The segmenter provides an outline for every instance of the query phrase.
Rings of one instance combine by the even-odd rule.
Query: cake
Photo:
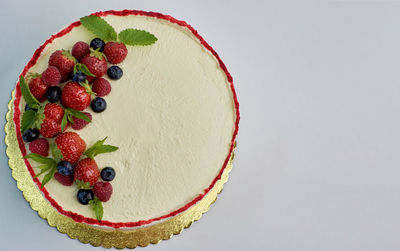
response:
[[[77,223],[87,225],[96,229],[115,229],[130,230],[159,224],[183,213],[200,202],[221,178],[232,156],[238,127],[239,115],[238,104],[231,76],[217,54],[191,26],[169,16],[151,12],[123,10],[94,13],[73,23],[51,37],[37,50],[21,74],[11,106],[13,118],[11,122],[20,151],[17,157],[24,158],[24,166],[44,200],[61,215]],[[31,82],[35,79],[41,82],[36,89]],[[38,101],[38,106],[32,105],[32,95]],[[47,84],[46,90],[40,90],[40,84]],[[59,61],[72,59],[72,66],[67,63]]]

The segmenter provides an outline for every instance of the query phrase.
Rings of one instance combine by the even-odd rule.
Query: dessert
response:
[[[239,119],[238,105],[231,78],[223,63],[207,43],[189,25],[162,14],[133,11],[110,12],[96,13],[72,24],[55,35],[36,51],[32,59],[25,68],[17,85],[13,109],[17,140],[28,171],[44,197],[61,215],[96,228],[131,229],[158,224],[184,212],[201,201],[220,179],[232,155]]]

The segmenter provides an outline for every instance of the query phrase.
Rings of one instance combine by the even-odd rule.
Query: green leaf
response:
[[[41,171],[39,173],[34,176],[34,178],[37,178],[38,177],[49,170],[50,168],[51,170],[52,165],[44,165],[37,167],[41,169]]]
[[[67,113],[68,113],[74,117],[84,120],[88,122],[91,122],[91,120],[87,115],[82,112],[75,110],[71,109],[67,109]]]
[[[51,144],[51,149],[52,155],[56,163],[58,163],[62,158],[63,160],[63,156],[60,149],[59,149],[55,143]]]
[[[101,39],[105,41],[109,41],[116,40],[117,38],[117,34],[113,27],[100,17],[92,15],[90,16],[82,17],[80,20],[83,26],[95,35]]]
[[[120,41],[127,45],[150,45],[156,42],[157,38],[152,34],[148,32],[143,30],[133,29],[125,29],[119,33],[118,37]]]
[[[119,149],[118,147],[110,145],[104,145],[105,139],[106,141],[107,137],[102,140],[97,141],[95,144],[88,149],[86,150],[84,154],[88,157],[92,159],[99,154],[113,152]]]
[[[21,131],[24,132],[28,129],[32,127],[32,126],[35,122],[37,115],[38,114],[34,111],[32,110],[28,110],[23,113],[21,124]]]
[[[63,132],[68,122],[67,116],[68,118],[67,112],[64,111],[64,113],[61,124],[61,131]]]
[[[54,164],[51,168],[51,169],[45,176],[42,181],[42,183],[41,187],[43,188],[45,184],[46,184],[53,178],[55,173],[57,169],[56,170],[56,165]]]
[[[80,70],[81,72],[88,76],[92,76],[95,77],[95,75],[91,73],[89,69],[88,69],[86,65],[82,64],[79,65],[81,65]]]
[[[93,210],[98,221],[101,221],[103,217],[103,208],[102,203],[96,196],[95,199],[88,202],[92,206],[92,210]]]
[[[49,164],[49,165],[53,163],[55,163],[55,161],[51,158],[44,157],[38,154],[34,153],[31,153],[24,156],[25,159],[31,159],[39,163],[44,164]]]
[[[20,87],[21,93],[24,98],[25,102],[32,107],[36,105],[39,105],[40,103],[31,93],[29,88],[26,82],[25,81],[24,77],[21,74],[19,84],[20,82]]]
[[[75,180],[75,182],[78,188],[81,189],[90,189],[91,187],[90,182],[86,182],[79,180]]]

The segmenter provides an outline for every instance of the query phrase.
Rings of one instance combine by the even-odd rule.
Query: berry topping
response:
[[[86,65],[86,66],[91,73],[97,77],[102,77],[107,71],[107,63],[102,54],[103,53],[97,52],[92,52],[91,54],[84,57],[81,61],[82,64]]]
[[[90,43],[90,47],[95,50],[100,50],[98,51],[103,52],[105,44],[104,41],[99,38],[94,38]]]
[[[44,118],[44,119],[40,127],[40,134],[47,138],[51,138],[56,136],[62,132],[61,127],[61,122],[59,122],[53,119],[49,118]]]
[[[72,81],[77,82],[84,82],[86,79],[86,75],[81,72],[82,71],[77,71],[76,73],[72,73]]]
[[[62,107],[60,105],[53,103],[48,103],[45,105],[44,112],[45,118],[48,118],[53,119],[57,122],[61,123],[61,121],[64,115],[64,111]]]
[[[61,88],[57,86],[52,86],[47,90],[46,94],[47,100],[52,103],[54,103],[60,100],[61,96]]]
[[[72,48],[71,52],[72,56],[76,58],[78,60],[80,60],[85,56],[90,53],[89,45],[86,43],[82,41],[80,41],[76,43],[75,44]]]
[[[90,123],[90,122],[87,121],[76,117],[73,117],[73,123],[71,125],[74,130],[79,130],[83,129],[86,125]],[[91,120],[92,120],[92,116],[91,114],[87,112],[83,112],[83,114],[84,114]]]
[[[23,134],[23,140],[26,142],[31,142],[38,138],[39,136],[39,130],[37,129],[30,129],[26,130]]]
[[[80,203],[84,205],[86,205],[90,203],[88,202],[94,199],[94,195],[92,190],[84,189],[80,189],[77,194],[77,198]]]
[[[109,200],[112,194],[113,190],[111,183],[107,182],[96,182],[93,187],[93,191],[95,196],[97,196],[100,201],[105,202]]]
[[[65,107],[71,108],[75,110],[81,111],[88,107],[90,104],[91,99],[91,95],[89,94],[87,89],[90,89],[90,85],[86,84],[86,88],[79,84],[75,82],[68,82],[64,87],[62,91],[61,100],[62,105]]]
[[[111,167],[106,167],[101,170],[101,178],[105,181],[112,181],[115,177],[116,174],[114,169]]]
[[[58,69],[59,68],[57,68],[53,66],[49,66],[42,74],[42,79],[44,83],[50,86],[54,86],[59,84],[61,80],[61,75]]]
[[[44,82],[39,74],[35,74],[34,76],[32,73],[32,77],[29,82],[29,87],[30,91],[35,98],[40,102],[43,102],[46,98],[46,91],[48,90],[49,86],[46,84]]]
[[[96,97],[95,99],[91,101],[90,105],[93,111],[93,112],[100,113],[104,111],[106,109],[107,105],[106,101],[102,98],[100,97]]]
[[[24,109],[25,111],[32,110],[36,112],[39,110],[37,109],[35,109],[29,106],[29,104],[26,104]]]
[[[113,80],[117,80],[121,78],[123,76],[123,72],[121,68],[118,66],[112,66],[107,70],[107,74],[109,78]]]
[[[73,70],[76,60],[68,51],[64,50],[57,50],[50,56],[49,61],[49,66],[52,66],[57,67],[61,75],[61,82],[65,82],[68,78]]]
[[[39,138],[29,143],[29,150],[33,153],[35,153],[43,156],[46,157],[48,156],[49,148],[49,143],[47,139],[43,138]]]
[[[74,172],[74,168],[72,164],[70,162],[66,161],[60,161],[57,165],[57,169],[58,173],[59,173],[64,176],[71,176]]]
[[[78,161],[80,157],[84,152],[86,148],[86,144],[84,141],[77,133],[73,132],[65,132],[61,134],[56,138],[55,142],[63,157],[62,159],[69,162],[74,163]]]
[[[125,45],[125,44],[118,42],[109,42],[105,45],[104,49],[104,53],[106,56],[109,63],[114,64],[118,64],[120,63],[126,58],[128,51]]]
[[[70,186],[74,183],[74,179],[72,175],[69,176],[65,176],[57,172],[54,174],[54,178],[60,183],[65,186]]]
[[[75,167],[74,176],[75,180],[90,184],[90,186],[93,186],[99,178],[100,176],[100,172],[96,162],[92,159],[90,158],[86,158],[81,160],[80,160],[76,166]]]
[[[103,97],[109,94],[110,93],[112,88],[108,80],[107,80],[103,78],[98,78],[93,82],[92,87],[92,91],[96,93],[98,97]]]

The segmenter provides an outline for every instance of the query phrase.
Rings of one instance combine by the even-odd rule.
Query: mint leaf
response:
[[[82,17],[80,20],[83,26],[95,35],[101,39],[105,41],[109,41],[116,40],[117,38],[117,34],[113,27],[106,22],[105,20],[100,17],[92,15],[90,16]]]
[[[80,180],[75,180],[75,182],[79,189],[91,189],[91,187],[90,182],[84,182]]]
[[[39,105],[40,103],[31,93],[29,88],[26,82],[25,81],[24,77],[21,74],[19,84],[20,82],[20,87],[21,93],[24,98],[25,102],[32,107]]]
[[[31,159],[35,161],[36,162],[43,164],[49,164],[49,165],[53,163],[55,163],[55,162],[52,158],[44,157],[38,154],[34,153],[31,153],[24,156],[25,159]]]
[[[52,165],[51,169],[45,176],[42,181],[42,183],[41,187],[43,188],[45,184],[46,184],[53,178],[55,173],[57,169],[56,170],[56,165],[54,165],[56,164]]]
[[[61,131],[63,132],[68,122],[67,116],[68,117],[67,113],[64,111],[64,113],[61,124]]]
[[[156,42],[157,38],[152,34],[148,32],[143,30],[133,29],[125,29],[118,34],[118,37],[120,41],[127,45],[150,45]]]
[[[21,124],[21,131],[24,132],[28,129],[32,127],[32,126],[35,122],[37,113],[35,111],[31,110],[28,110],[23,113]]]
[[[63,160],[63,156],[60,149],[59,149],[55,143],[51,144],[51,149],[52,155],[56,163],[58,163],[62,158]]]
[[[36,167],[42,170],[37,174],[33,177],[36,178],[38,177],[49,170],[52,166],[53,165],[43,165],[38,167]]]
[[[104,145],[105,139],[106,141],[107,137],[102,140],[97,141],[95,144],[88,149],[86,150],[84,154],[88,157],[92,159],[99,154],[113,152],[119,149],[118,147],[110,145]]]
[[[86,65],[80,63],[76,63],[74,66],[74,68],[73,72],[76,73],[77,71],[81,71],[83,73],[88,76],[92,76],[95,77],[95,75],[90,72]]]
[[[88,122],[91,122],[91,120],[87,115],[82,112],[76,110],[70,109],[68,109],[67,112],[68,113],[74,117],[84,120]]]
[[[103,217],[103,208],[102,203],[96,196],[95,199],[88,202],[92,206],[92,210],[93,210],[98,221],[101,221]]]

